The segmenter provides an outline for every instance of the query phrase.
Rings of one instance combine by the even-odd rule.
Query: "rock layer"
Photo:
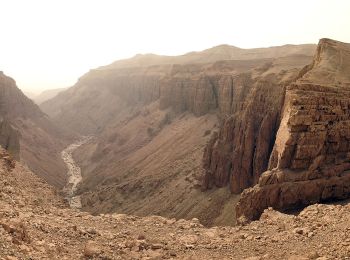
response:
[[[220,187],[230,184],[231,190],[237,193],[256,182],[260,174],[267,169],[269,155],[271,151],[280,119],[280,113],[286,84],[297,76],[300,69],[311,62],[315,46],[284,46],[280,48],[253,50],[236,50],[242,54],[237,55],[224,45],[213,50],[195,54],[189,59],[183,57],[172,59],[150,55],[139,56],[91,71],[82,77],[73,87],[42,104],[41,108],[53,117],[54,121],[84,135],[92,135],[96,137],[92,143],[81,147],[74,157],[82,168],[83,181],[80,187],[83,209],[94,213],[117,212],[142,215],[157,214],[168,217],[187,218],[197,217],[207,225],[217,223],[229,225],[235,221],[230,215],[237,197],[225,189],[215,189],[202,193],[199,188],[203,174],[202,165],[206,170],[203,188]],[[203,151],[210,136],[219,126],[221,130],[214,134],[203,158]]]
[[[342,43],[327,39],[321,39],[313,63],[302,70],[297,81],[288,86],[284,103],[283,115],[269,163],[270,171],[264,172],[256,186],[243,192],[240,201],[237,206],[237,216],[252,219],[258,218],[264,208],[271,207],[278,209],[287,209],[304,206],[312,203],[338,199],[348,198],[350,194],[350,104],[350,44]]]
[[[203,164],[206,171],[203,184],[204,189],[211,188],[214,184],[218,187],[222,187],[229,184],[232,192],[239,193],[244,189],[251,186],[256,183],[261,173],[267,169],[268,159],[272,149],[279,122],[279,117],[284,95],[284,88],[280,75],[269,76],[268,78],[261,78],[253,80],[251,75],[242,75],[233,79],[229,90],[223,88],[222,92],[228,92],[232,98],[227,100],[230,105],[221,109],[229,112],[231,114],[224,119],[219,133],[213,135],[206,148],[203,159]]]

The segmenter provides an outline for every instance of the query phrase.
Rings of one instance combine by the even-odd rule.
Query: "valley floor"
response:
[[[317,205],[309,206],[296,216],[287,215],[271,210],[266,210],[260,220],[244,226],[204,228],[196,218],[189,221],[163,218],[158,216],[138,217],[122,214],[103,214],[95,216],[70,208],[51,187],[19,164],[13,169],[13,162],[2,150],[0,158],[0,259],[12,260],[23,259],[211,259],[350,259],[350,205]]]

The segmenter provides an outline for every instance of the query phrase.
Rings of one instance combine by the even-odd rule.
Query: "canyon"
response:
[[[201,222],[207,225],[235,223],[235,205],[240,195],[231,194],[232,189],[227,189],[229,175],[221,172],[229,170],[232,164],[229,159],[233,145],[237,145],[235,169],[247,181],[235,189],[237,194],[254,183],[249,180],[249,165],[237,161],[249,161],[254,155],[255,138],[259,133],[254,128],[244,129],[253,121],[257,129],[262,123],[264,128],[259,134],[268,139],[257,140],[260,150],[256,159],[256,179],[267,167],[268,156],[272,149],[274,134],[277,130],[279,111],[282,106],[285,86],[297,76],[301,68],[312,62],[316,45],[290,45],[260,49],[241,49],[231,46],[223,45],[197,53],[191,53],[175,57],[168,57],[152,55],[138,55],[128,60],[124,60],[93,70],[82,76],[74,86],[42,104],[41,109],[49,115],[56,124],[65,126],[79,135],[95,135],[94,141],[78,149],[73,155],[82,171],[83,180],[77,191],[82,200],[82,209],[95,214],[113,212],[133,214],[144,216],[151,214],[180,218],[199,218]],[[223,140],[223,147],[209,147],[207,143],[214,143],[213,139],[226,123],[227,126],[235,116],[237,122],[231,122],[232,126],[242,124],[237,130],[237,144],[228,144],[231,139]],[[250,151],[245,152],[238,144],[242,138],[239,133],[252,141]],[[246,110],[245,115],[236,115]],[[217,174],[210,169],[215,167]],[[233,129],[227,129],[227,135]],[[206,171],[203,176],[203,165]]]
[[[155,213],[166,217],[187,218],[197,217],[206,225],[234,224],[238,218],[248,221],[259,218],[263,210],[271,206],[280,210],[300,208],[316,202],[347,198],[347,172],[346,102],[343,97],[347,95],[348,51],[350,45],[323,38],[318,45],[290,45],[260,49],[246,50],[224,45],[200,52],[174,57],[151,55],[140,55],[93,70],[81,77],[75,86],[42,104],[41,108],[48,113],[56,124],[66,125],[74,133],[97,135],[94,141],[83,147],[74,156],[81,167],[84,180],[77,190],[82,199],[83,209],[95,213],[119,212],[144,216]],[[325,99],[323,92],[334,96]]]
[[[55,258],[59,255],[66,258],[139,259],[180,258],[227,259],[346,259],[349,255],[349,239],[350,157],[349,93],[350,85],[350,44],[322,38],[317,45],[291,45],[254,49],[242,49],[224,44],[201,52],[193,52],[178,56],[140,55],[89,71],[73,86],[38,105],[26,97],[17,87],[13,79],[0,72],[0,144],[5,150],[0,149],[0,258],[14,260],[29,256],[35,259]]]
[[[26,165],[39,176],[46,180],[51,184],[62,189],[66,182],[66,170],[64,162],[60,159],[60,150],[75,138],[73,134],[68,132],[59,126],[52,122],[46,114],[20,91],[16,85],[16,82],[11,78],[0,72],[0,145],[11,153],[12,156]]]

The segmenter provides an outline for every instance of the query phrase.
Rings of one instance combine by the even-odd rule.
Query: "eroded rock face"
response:
[[[195,61],[177,62],[161,62],[154,56],[149,64],[141,56],[129,61],[128,65],[123,62],[91,71],[79,79],[76,85],[41,105],[44,111],[54,118],[55,122],[65,126],[81,134],[91,134],[95,136],[94,143],[79,150],[79,160],[84,178],[81,188],[83,209],[96,213],[117,211],[142,215],[157,214],[179,218],[199,217],[208,224],[214,223],[222,209],[216,205],[204,208],[198,201],[207,202],[207,193],[199,193],[197,181],[202,177],[202,165],[203,151],[210,134],[222,124],[221,130],[212,136],[211,143],[207,148],[203,160],[206,170],[203,188],[230,185],[232,191],[238,193],[247,187],[256,183],[261,173],[267,169],[269,157],[278,127],[286,83],[295,78],[300,69],[311,62],[314,50],[296,55],[289,52],[269,53],[263,57],[247,58],[225,54],[219,59],[212,60],[212,56]],[[228,203],[229,191],[225,189],[225,194],[220,199]],[[173,189],[179,194],[186,194],[186,198],[175,196]],[[177,186],[177,179],[182,178],[178,182],[185,185]],[[216,204],[213,196],[211,204]],[[220,124],[215,118],[219,117]],[[191,125],[196,121],[198,125]]]
[[[336,199],[342,199],[350,197],[350,120],[350,90],[350,45],[326,39],[321,39],[313,63],[302,71],[299,79],[294,83],[288,86],[284,103],[283,116],[277,135],[276,140],[269,164],[270,171],[264,172],[256,186],[243,192],[241,199],[237,206],[237,216],[244,216],[249,219],[255,219],[259,217],[263,210],[268,207],[273,207],[277,209],[286,209],[304,206],[313,203]]]
[[[206,171],[203,186],[204,189],[210,188],[214,185],[221,187],[229,185],[233,193],[239,193],[244,189],[251,186],[256,183],[261,173],[267,169],[268,159],[272,149],[279,122],[279,116],[285,91],[284,86],[279,75],[274,75],[267,78],[253,80],[251,75],[242,75],[232,79],[231,84],[222,88],[221,92],[231,94],[226,96],[224,104],[221,109],[221,111],[230,113],[224,119],[219,133],[213,135],[205,150],[203,161],[204,167]]]

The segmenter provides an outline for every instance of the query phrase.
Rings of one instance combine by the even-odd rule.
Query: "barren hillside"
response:
[[[109,212],[118,212],[142,215],[157,214],[168,217],[187,218],[198,217],[205,225],[222,224],[235,224],[234,209],[238,197],[225,188],[229,175],[221,176],[221,181],[213,182],[208,172],[203,177],[203,165],[206,170],[216,163],[214,157],[208,165],[208,158],[214,155],[221,156],[221,150],[230,153],[230,144],[220,148],[216,153],[210,146],[219,130],[235,116],[236,123],[242,125],[235,130],[245,134],[251,141],[251,151],[244,152],[237,144],[236,156],[254,161],[246,164],[236,164],[236,170],[244,176],[255,172],[255,181],[267,168],[268,158],[273,146],[274,137],[277,130],[286,85],[297,77],[300,69],[311,62],[315,46],[309,45],[276,47],[256,50],[244,50],[227,46],[221,46],[198,53],[190,53],[181,58],[176,58],[165,61],[160,57],[148,60],[139,56],[91,71],[80,78],[76,85],[52,99],[42,104],[41,108],[51,116],[55,122],[81,134],[95,136],[88,144],[81,147],[73,154],[82,168],[83,180],[79,190],[82,195],[83,209],[94,213]],[[238,192],[255,183],[246,176],[237,187]],[[215,168],[219,171],[231,166],[223,164]],[[213,187],[213,184],[224,188],[202,191]],[[252,162],[257,166],[250,172]],[[252,150],[255,146],[259,147],[256,153]],[[260,135],[264,135],[263,139],[255,139]],[[175,61],[181,64],[168,64]]]
[[[59,126],[52,123],[46,114],[45,114],[29,99],[18,89],[14,80],[6,76],[0,71],[0,144],[9,151],[17,159],[26,164],[37,174],[48,181],[49,183],[59,187],[63,187],[66,181],[65,166],[60,157],[60,152],[67,143],[71,140],[67,134]]]
[[[122,214],[103,214],[96,216],[70,209],[51,187],[21,165],[13,161],[2,149],[0,155],[0,258],[8,260],[26,259],[149,259],[263,259],[345,259],[349,254],[350,239],[349,234],[349,205],[314,205],[305,209],[297,216],[290,216],[266,209],[260,220],[245,226],[204,228],[198,220],[169,219],[157,216],[139,217]]]

